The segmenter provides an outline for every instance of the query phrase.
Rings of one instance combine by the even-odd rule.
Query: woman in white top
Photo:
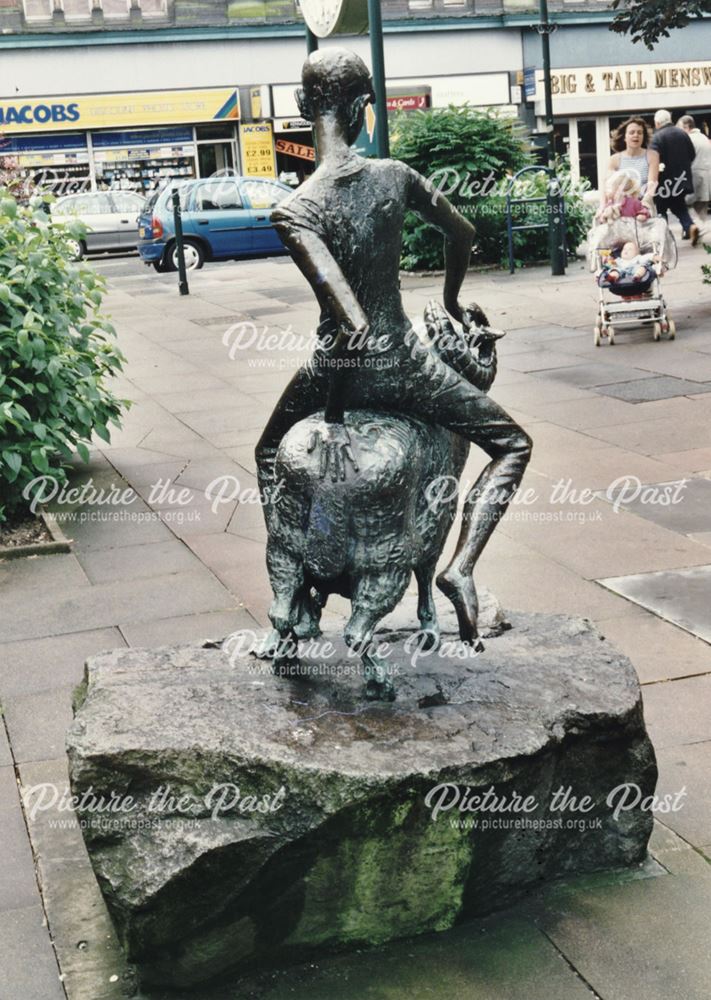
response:
[[[640,183],[640,197],[654,214],[653,197],[658,184],[659,166],[659,154],[648,148],[651,135],[651,130],[641,117],[631,117],[621,124],[611,135],[611,147],[613,152],[608,164],[608,176],[614,172],[623,171],[634,177]],[[601,186],[601,204],[604,204],[605,182]]]

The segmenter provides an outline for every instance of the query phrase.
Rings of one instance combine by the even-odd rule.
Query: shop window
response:
[[[91,0],[57,0],[55,6],[63,10],[66,21],[75,21],[86,20],[91,17]]]
[[[115,19],[128,18],[130,15],[130,0],[94,0],[95,6],[102,9],[105,19]]]
[[[159,17],[165,15],[167,8],[167,0],[88,0],[94,8],[102,9],[105,19],[125,19],[130,17],[131,11],[139,12],[143,18]]]
[[[24,0],[24,16],[27,21],[47,20],[51,19],[53,4],[52,0]]]
[[[163,16],[166,12],[167,6],[166,0],[138,0],[138,5],[144,18]]]
[[[408,6],[410,10],[432,9],[433,5],[433,0],[408,0]]]
[[[230,139],[234,138],[234,125],[226,123],[216,123],[196,126],[196,137],[198,141],[202,140],[219,139]]]
[[[228,180],[201,184],[195,189],[195,211],[222,211],[240,209],[244,207],[236,182]]]

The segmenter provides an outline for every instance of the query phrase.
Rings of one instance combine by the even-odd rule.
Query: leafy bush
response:
[[[50,223],[42,197],[34,196],[27,207],[21,207],[7,189],[0,189],[0,523],[11,513],[27,505],[21,492],[37,475],[52,475],[60,482],[66,480],[66,469],[75,449],[86,462],[90,457],[86,446],[94,432],[109,442],[109,422],[120,427],[120,414],[125,402],[116,398],[104,385],[105,378],[120,370],[123,359],[113,341],[115,330],[99,313],[104,287],[102,280],[86,265],[71,263],[67,241],[85,235],[79,222],[64,226]]]
[[[465,106],[402,114],[395,120],[392,153],[429,179],[476,227],[474,258],[476,262],[500,264],[507,259],[506,196],[509,179],[521,169],[534,164],[535,158],[524,126],[518,119],[492,112],[481,112]],[[410,212],[407,217],[403,243],[403,265],[406,269],[443,267],[442,239],[438,233]],[[568,247],[574,249],[582,240],[589,225],[592,211],[582,204],[582,185],[577,191],[566,194],[566,226]],[[514,255],[517,260],[545,260],[548,255],[548,235],[546,230],[514,232]],[[517,221],[538,222],[545,218],[546,205],[514,208]],[[546,174],[533,175],[526,196],[546,194]],[[570,189],[569,167],[562,161],[558,172],[566,191]]]
[[[711,264],[707,263],[701,265],[702,272],[704,276],[703,279],[703,283],[711,284]],[[704,249],[707,253],[711,254],[711,244],[703,243]]]

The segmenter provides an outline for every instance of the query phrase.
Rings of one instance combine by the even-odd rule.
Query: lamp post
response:
[[[381,0],[368,0],[368,15],[371,50],[371,56],[376,104],[375,134],[377,155],[380,158],[386,158],[390,156],[385,77]]]
[[[565,237],[560,189],[555,173],[555,141],[550,64],[550,34],[556,30],[556,25],[549,22],[547,0],[539,0],[539,24],[535,27],[541,38],[544,82],[545,126],[547,145],[547,165],[552,172],[549,177],[547,207],[549,215],[549,225],[548,229],[551,270],[554,276],[565,274]]]

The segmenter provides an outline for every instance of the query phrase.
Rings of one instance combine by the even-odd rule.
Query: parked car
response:
[[[271,212],[293,189],[275,180],[239,177],[233,175],[185,181],[173,180],[148,200],[139,219],[139,253],[144,262],[160,272],[174,270],[178,267],[172,199],[173,191],[179,189],[186,264],[190,270],[201,268],[206,260],[234,259],[287,253],[271,222]]]
[[[63,222],[78,219],[87,227],[86,239],[70,241],[75,259],[81,259],[86,253],[135,249],[138,243],[138,218],[146,199],[132,192],[116,190],[80,193],[61,197],[51,205],[51,216],[54,221]]]

